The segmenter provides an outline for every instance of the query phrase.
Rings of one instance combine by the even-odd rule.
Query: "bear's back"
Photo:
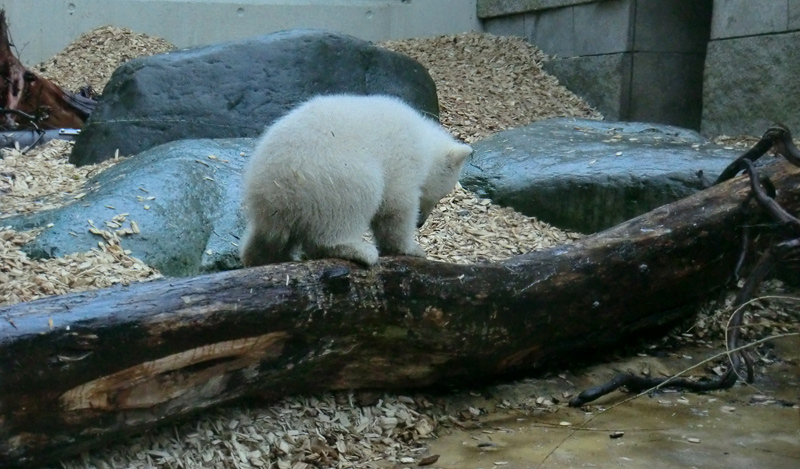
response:
[[[379,163],[385,174],[425,174],[430,163],[430,155],[443,153],[436,147],[451,144],[451,139],[436,121],[427,118],[398,98],[382,95],[322,95],[305,102],[277,121],[269,128],[262,139],[262,144],[272,146],[269,150],[255,152],[261,153],[275,164],[285,164],[295,167],[320,164],[325,159],[330,171],[346,163],[351,168]]]
[[[417,111],[398,98],[381,95],[323,95],[311,99],[286,116],[285,126],[297,129],[302,128],[309,135],[316,134],[331,139],[330,143],[341,145],[351,144],[362,148],[366,145],[375,145],[382,147],[408,148],[414,146],[414,142],[423,138],[430,128],[438,126],[436,122],[424,117]]]

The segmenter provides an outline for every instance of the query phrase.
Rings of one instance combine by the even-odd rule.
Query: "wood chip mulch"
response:
[[[528,124],[534,121],[555,117],[575,117],[601,119],[602,115],[560,84],[557,79],[542,69],[542,64],[548,57],[537,48],[519,37],[503,37],[471,32],[433,38],[382,42],[381,46],[411,56],[425,66],[437,85],[441,112],[440,120],[456,137],[470,143],[502,130]]]
[[[87,85],[91,86],[97,93],[101,93],[103,88],[117,67],[133,58],[163,53],[174,50],[175,46],[163,39],[133,32],[128,29],[105,26],[82,35],[63,50],[50,59],[33,67],[34,70],[65,89],[74,92]]]

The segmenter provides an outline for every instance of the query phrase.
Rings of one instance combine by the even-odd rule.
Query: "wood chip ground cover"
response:
[[[312,397],[290,397],[269,405],[229,407],[206,412],[196,418],[133,437],[126,442],[61,462],[63,468],[264,468],[299,469],[315,467],[410,467],[426,455],[425,439],[435,438],[437,429],[481,415],[478,409],[445,409],[421,397],[383,395],[365,400],[346,392]],[[79,202],[87,177],[115,164],[115,159],[94,167],[75,168],[66,161],[72,144],[56,140],[23,155],[18,149],[2,150],[0,161],[0,306],[44,296],[157,278],[160,274],[124,251],[125,236],[137,236],[132,221],[123,214],[85,227],[98,236],[98,247],[92,251],[48,260],[31,260],[18,249],[36,233],[19,233],[2,227],[2,218]],[[545,55],[522,40],[472,33],[421,40],[396,41],[382,44],[416,58],[428,67],[438,87],[443,123],[458,137],[470,143],[503,129],[524,125],[534,120],[560,116],[602,117],[540,68]],[[480,199],[459,187],[439,204],[418,236],[431,259],[463,263],[499,260],[531,250],[548,248],[580,237]],[[106,26],[84,35],[61,53],[35,68],[47,77],[73,91],[88,83],[100,91],[117,65],[133,57],[173,49],[166,41]],[[554,406],[548,398],[530,405],[546,410]]]

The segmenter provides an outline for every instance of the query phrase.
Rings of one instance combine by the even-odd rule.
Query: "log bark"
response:
[[[5,11],[0,9],[0,106],[3,110],[0,126],[7,129],[49,129],[68,128],[79,129],[94,109],[96,101],[67,91],[24,66],[12,51]]]
[[[739,177],[569,245],[517,257],[499,264],[455,265],[412,258],[383,258],[379,267],[368,270],[338,259],[281,264],[180,279],[169,279],[39,300],[0,309],[0,466],[38,464],[92,447],[112,438],[244,396],[275,398],[291,394],[356,388],[404,389],[536,371],[556,363],[568,363],[645,331],[692,315],[695,305],[729,280],[740,253],[740,225],[761,221],[747,196],[750,190],[746,178]],[[795,214],[800,208],[800,169],[779,162],[765,170],[778,189],[779,203]]]

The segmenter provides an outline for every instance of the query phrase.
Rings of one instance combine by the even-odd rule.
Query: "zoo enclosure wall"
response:
[[[521,36],[556,58],[544,66],[571,90],[585,99],[609,119],[648,121],[675,125],[700,130],[707,135],[759,135],[772,123],[781,122],[793,129],[800,128],[800,80],[795,79],[800,73],[800,0],[478,0],[478,15],[488,33]]]
[[[34,0],[0,0],[0,6],[6,9],[13,40],[26,66],[45,61],[87,31],[108,24],[164,38],[179,47],[197,46],[295,28],[323,28],[373,41],[434,36],[472,31],[521,36],[557,58],[545,64],[548,71],[610,119],[649,121],[703,130],[704,134],[760,134],[771,122],[781,122],[792,128],[800,128],[800,79],[800,0],[771,0],[765,3],[751,0]]]
[[[101,26],[110,25],[132,29],[136,32],[161,37],[182,48],[203,45],[297,28],[328,29],[372,41],[451,34],[481,29],[475,0],[1,0],[0,5],[6,10],[11,33],[24,64],[32,66],[53,56],[82,34]]]

